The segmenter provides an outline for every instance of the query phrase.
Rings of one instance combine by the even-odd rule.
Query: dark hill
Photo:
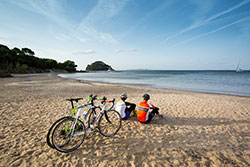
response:
[[[110,66],[101,61],[97,61],[89,65],[87,65],[86,70],[87,71],[108,71],[109,70],[114,71],[114,69]]]

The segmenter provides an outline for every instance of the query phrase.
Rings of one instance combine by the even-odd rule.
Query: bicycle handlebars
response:
[[[114,106],[115,99],[114,99],[111,101],[107,101],[107,98],[105,96],[102,98],[98,99],[96,94],[94,97],[93,94],[91,94],[88,96],[88,100],[87,104],[86,104],[82,106],[86,106],[90,105],[94,106],[94,100],[102,101],[100,102],[103,104],[108,103],[112,103],[112,106],[110,108],[111,110]],[[66,99],[66,100],[71,102],[72,108],[73,110],[74,106],[73,102],[76,101],[74,102],[78,103],[78,101],[84,99],[82,98],[69,98],[71,99]]]
[[[112,103],[112,106],[108,109],[112,109],[114,106],[115,102],[115,98],[114,97],[112,101],[107,101],[107,103]]]
[[[114,107],[115,97],[113,100],[107,101],[107,99],[104,95],[102,102],[101,103],[103,104],[108,103],[112,103],[112,106],[108,109],[112,109]]]

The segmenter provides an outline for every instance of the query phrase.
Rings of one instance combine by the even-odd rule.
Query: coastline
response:
[[[153,88],[142,86],[103,83],[70,79],[58,77],[56,73],[45,73],[47,74],[15,75],[11,78],[5,78],[0,80],[0,110],[2,130],[0,136],[0,146],[1,150],[0,157],[0,166],[120,166],[229,166],[250,166],[250,146],[249,137],[250,132],[249,128],[250,122],[250,104],[249,97],[230,95],[177,90],[162,88]],[[109,99],[116,98],[116,102],[122,92],[127,92],[129,96],[128,101],[138,104],[141,100],[142,93],[149,93],[151,96],[150,102],[160,108],[160,112],[166,114],[166,118],[161,119],[157,117],[148,125],[140,124],[134,116],[123,122],[122,128],[115,137],[109,138],[104,137],[97,133],[88,135],[82,145],[75,151],[69,154],[62,154],[48,147],[46,143],[46,134],[51,124],[60,117],[67,115],[70,104],[64,99],[72,97],[84,97],[82,103],[86,102],[88,94],[98,94],[98,97],[106,96]]]
[[[105,84],[109,85],[109,84],[113,85],[122,86],[129,86],[138,88],[142,87],[147,88],[157,89],[164,90],[180,92],[180,93],[183,92],[189,93],[187,92],[194,93],[208,94],[221,95],[241,97],[250,98],[250,96],[245,95],[241,95],[232,93],[223,93],[215,92],[203,91],[195,90],[177,89],[168,88],[158,87],[154,87],[149,85],[151,84],[139,84],[121,83],[115,83],[100,81],[93,81],[81,79],[68,78],[59,76],[62,73],[57,73],[56,76],[61,78],[64,79],[70,79],[75,80],[79,82],[83,82],[96,83]],[[206,71],[218,71],[216,70],[203,70]],[[227,71],[234,71],[232,70],[224,70]],[[179,71],[177,70],[172,70],[175,71]],[[192,71],[191,69],[190,71]]]

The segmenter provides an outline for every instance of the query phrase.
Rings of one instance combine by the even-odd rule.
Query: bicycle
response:
[[[51,136],[51,132],[53,132],[55,126],[60,122],[65,119],[70,118],[74,116],[79,107],[81,107],[78,102],[78,101],[84,99],[82,98],[73,98],[69,99],[66,99],[66,100],[71,102],[71,107],[72,107],[71,111],[68,116],[63,117],[54,122],[49,129],[46,137],[46,141],[49,147],[53,148],[54,150],[55,146],[52,143]],[[88,100],[87,104],[83,105],[84,106],[89,106],[87,105],[94,106],[94,100],[101,100],[103,99],[99,99],[95,98],[98,96],[93,96],[92,94],[88,96]],[[77,105],[75,108],[74,103],[75,101]],[[93,109],[93,112],[96,113],[96,111],[97,110]]]
[[[114,106],[115,99],[109,101],[104,97],[100,105],[88,106],[82,106],[78,108],[77,112],[74,117],[69,117],[65,119],[58,123],[53,131],[52,136],[52,142],[56,150],[66,153],[71,152],[78,148],[83,142],[85,138],[85,135],[97,131],[103,135],[103,136],[110,137],[114,136],[120,130],[122,121],[120,114],[117,111],[110,109],[106,110],[106,103],[112,103],[111,108]],[[100,114],[96,114],[95,109],[97,108],[101,108]],[[88,109],[87,113],[81,111],[85,110]],[[95,128],[96,123],[97,123],[97,127]],[[90,118],[87,121],[86,118]],[[82,119],[81,121],[80,116]]]

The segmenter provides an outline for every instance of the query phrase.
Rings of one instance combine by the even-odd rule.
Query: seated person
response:
[[[137,116],[138,121],[142,123],[149,123],[155,115],[156,114],[160,117],[161,117],[162,119],[163,115],[159,114],[159,108],[156,107],[152,105],[148,104],[148,99],[149,101],[150,97],[148,94],[144,94],[143,97],[143,102],[140,103],[138,107]],[[150,113],[150,109],[154,109],[151,111]]]
[[[135,110],[136,105],[133,103],[125,102],[127,98],[127,94],[125,93],[124,93],[120,95],[121,100],[117,102],[116,108],[116,112],[117,111],[120,113],[122,120],[127,120],[131,113],[131,112]]]

